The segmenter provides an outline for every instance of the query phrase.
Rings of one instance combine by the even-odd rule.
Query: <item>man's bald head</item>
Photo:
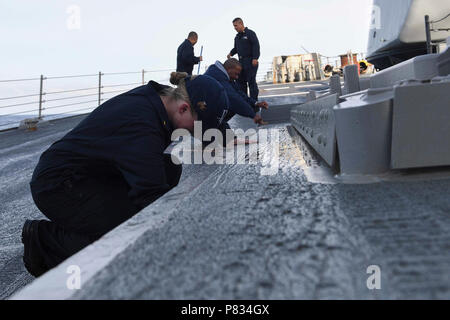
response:
[[[229,76],[231,80],[237,80],[242,70],[242,66],[240,62],[236,59],[235,58],[231,58],[227,60],[226,60],[223,65]]]
[[[188,38],[187,39],[193,44],[191,45],[195,45],[197,43],[198,39],[198,34],[196,32],[192,31],[188,34]]]
[[[188,34],[188,39],[198,39],[198,34],[196,32],[192,31]]]
[[[241,63],[236,59],[235,58],[231,58],[227,60],[226,60],[223,65],[226,70],[237,67],[237,66],[241,67]]]

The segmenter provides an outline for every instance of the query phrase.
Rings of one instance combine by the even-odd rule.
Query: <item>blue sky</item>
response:
[[[106,72],[132,71],[144,69],[175,68],[176,49],[192,29],[199,33],[199,44],[195,47],[197,55],[204,44],[205,65],[225,58],[232,46],[235,33],[231,21],[236,16],[242,17],[246,25],[257,33],[261,43],[261,62],[270,62],[274,56],[302,53],[301,45],[310,51],[332,56],[344,53],[351,49],[355,52],[366,52],[372,0],[309,0],[207,1],[199,0],[189,1],[97,0],[93,1],[77,0],[70,1],[60,0],[0,0],[0,32],[2,46],[0,64],[0,79],[36,76],[42,73],[51,76],[70,74],[96,73],[100,70]],[[66,24],[71,15],[65,11],[73,4],[80,8],[80,29],[70,30]]]

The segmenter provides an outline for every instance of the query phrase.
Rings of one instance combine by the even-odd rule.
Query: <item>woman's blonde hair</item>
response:
[[[184,101],[188,103],[190,107],[191,113],[194,117],[197,114],[190,100],[186,87],[185,78],[187,78],[188,74],[184,72],[172,72],[170,76],[170,83],[176,86],[176,88],[171,87],[163,90],[159,95],[168,97],[173,100],[178,101]],[[197,77],[195,76],[191,76],[191,81]]]
[[[177,86],[176,88],[168,88],[163,90],[160,94],[161,96],[165,96],[171,99],[179,101],[184,101],[188,102],[191,107],[192,114],[195,114],[195,110],[194,110],[190,101],[185,82],[185,78],[188,77],[188,74],[184,72],[172,72],[170,78],[170,83]]]

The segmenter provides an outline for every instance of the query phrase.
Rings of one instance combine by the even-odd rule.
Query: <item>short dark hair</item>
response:
[[[235,58],[231,58],[227,60],[226,60],[223,65],[226,70],[229,70],[239,66],[240,67],[242,67],[241,63],[236,59]]]
[[[198,38],[198,34],[196,32],[192,31],[188,34],[188,39],[194,39]]]
[[[243,20],[240,18],[238,17],[236,18],[232,21],[233,23],[238,22],[243,23]]]

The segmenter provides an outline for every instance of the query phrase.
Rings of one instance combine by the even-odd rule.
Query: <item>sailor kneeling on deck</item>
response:
[[[23,226],[22,239],[24,246],[24,265],[32,275],[39,276],[90,244],[146,207],[178,184],[182,171],[181,165],[174,165],[169,154],[164,156],[164,151],[171,142],[171,135],[174,129],[186,129],[192,133],[194,129],[194,121],[202,121],[202,130],[219,127],[228,107],[228,99],[222,86],[213,78],[206,76],[190,77],[185,73],[172,73],[171,81],[177,88],[162,85],[153,81],[111,99],[101,105],[71,131],[42,154],[30,182],[32,197],[37,207],[50,220],[27,220]]]
[[[231,129],[227,123],[232,117],[237,114],[241,116],[253,119],[256,124],[265,124],[260,114],[257,113],[260,108],[268,109],[269,106],[267,102],[263,101],[259,102],[252,98],[247,96],[241,89],[237,81],[242,71],[242,64],[236,59],[230,58],[223,63],[223,64],[219,61],[209,67],[205,73],[207,75],[217,80],[224,88],[229,99],[229,111],[225,119],[224,124],[224,129]]]

